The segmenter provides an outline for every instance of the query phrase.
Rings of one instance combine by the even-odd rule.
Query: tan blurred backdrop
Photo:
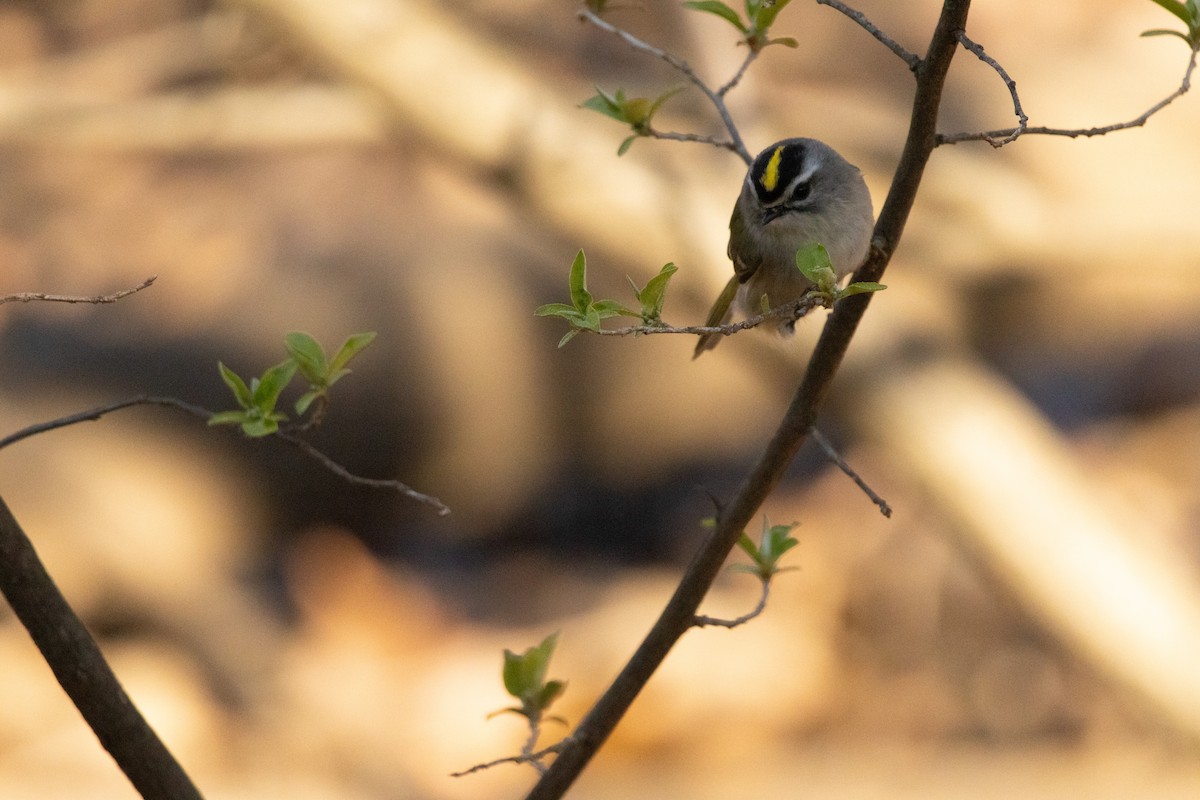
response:
[[[577,106],[598,87],[651,96],[680,82],[667,67],[578,22],[571,3],[268,0],[0,4],[0,292],[106,293],[158,274],[154,287],[111,307],[6,304],[0,311],[0,432],[145,391],[228,408],[216,360],[250,375],[281,359],[283,333],[304,329],[331,347],[353,331],[378,331],[313,440],[356,473],[404,480],[454,509],[446,519],[396,497],[349,486],[280,444],[246,441],[161,410],[135,410],[24,442],[0,454],[0,490],[144,710],[210,798],[504,798],[521,796],[533,771],[509,766],[454,780],[447,773],[516,751],[524,736],[516,717],[483,718],[505,704],[499,654],[561,631],[552,674],[571,682],[559,713],[576,722],[655,618],[717,497],[729,497],[781,414],[825,314],[807,321],[793,343],[743,333],[694,363],[689,338],[579,339],[558,351],[561,323],[532,316],[536,305],[565,299],[567,266],[583,246],[594,294],[624,299],[669,260],[678,264],[665,318],[695,324],[726,278],[725,227],[743,169],[734,155],[699,145],[640,140],[619,160],[620,126]],[[820,420],[823,429],[895,511],[891,521],[808,447],[766,509],[772,520],[801,524],[766,616],[743,628],[689,633],[571,796],[579,799],[777,797],[1193,798],[1200,785],[1200,495],[1200,148],[1200,97],[1186,95],[1141,128],[1092,139],[1029,137],[999,151],[978,142],[935,151],[905,237]],[[1137,38],[1174,20],[1148,0],[978,3],[968,32],[1015,77],[1032,124],[1083,128],[1133,118],[1178,86],[1188,55],[1179,40]],[[878,208],[902,145],[913,81],[903,64],[834,10],[795,0],[778,23],[801,47],[768,49],[729,100],[752,152],[790,134],[821,137],[863,168]],[[63,697],[21,628],[0,610],[0,797],[128,798],[132,792]],[[611,20],[678,54],[718,84],[742,58],[726,23],[664,1],[617,9]],[[939,124],[944,132],[1011,126],[1011,99],[990,68],[960,53]],[[923,49],[938,2],[861,3],[860,9],[906,47]],[[658,119],[667,129],[720,132],[694,89],[672,98]],[[704,610],[736,617],[756,602],[754,580],[730,573]]]

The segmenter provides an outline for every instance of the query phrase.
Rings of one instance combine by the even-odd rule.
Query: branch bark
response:
[[[552,765],[527,796],[527,800],[557,800],[569,789],[684,632],[690,628],[699,605],[741,534],[778,483],[812,427],[819,407],[872,297],[869,292],[840,301],[828,319],[802,381],[776,433],[734,499],[719,515],[718,525],[693,558],[671,599],[631,659],[577,727]],[[915,67],[917,81],[908,136],[892,185],[875,227],[871,253],[852,280],[876,281],[881,277],[901,237],[929,157],[937,143],[936,126],[943,85],[970,9],[970,0],[945,0],[925,58]]]
[[[98,646],[47,573],[34,548],[5,503],[0,498],[0,589],[63,687],[97,737],[144,799],[149,800],[201,800],[199,791],[132,702],[104,658]]]

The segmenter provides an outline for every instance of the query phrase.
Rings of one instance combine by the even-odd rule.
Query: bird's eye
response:
[[[811,183],[806,180],[798,183],[792,189],[789,199],[789,203],[796,203],[801,202],[807,199],[811,192]]]

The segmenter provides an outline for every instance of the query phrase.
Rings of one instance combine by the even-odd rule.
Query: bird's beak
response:
[[[782,203],[778,205],[764,208],[762,214],[762,225],[766,226],[770,222],[786,213],[787,209]]]

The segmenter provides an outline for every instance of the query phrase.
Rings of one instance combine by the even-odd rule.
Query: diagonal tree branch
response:
[[[577,727],[550,768],[529,793],[526,800],[555,800],[562,797],[610,734],[677,641],[692,626],[696,611],[737,540],[777,484],[811,429],[819,407],[870,302],[871,293],[849,297],[839,302],[827,321],[803,379],[775,435],[733,499],[720,513],[717,526],[695,555],[671,599],[629,661]],[[915,70],[917,82],[908,136],[893,182],[876,224],[870,256],[852,280],[877,281],[882,275],[902,235],[927,162],[937,143],[936,123],[944,81],[970,10],[970,0],[945,0],[926,55]]]
[[[0,498],[0,590],[20,619],[61,685],[102,744],[145,800],[201,800],[199,791],[132,702],[102,655],[101,650],[47,573],[34,548],[5,503]]]

